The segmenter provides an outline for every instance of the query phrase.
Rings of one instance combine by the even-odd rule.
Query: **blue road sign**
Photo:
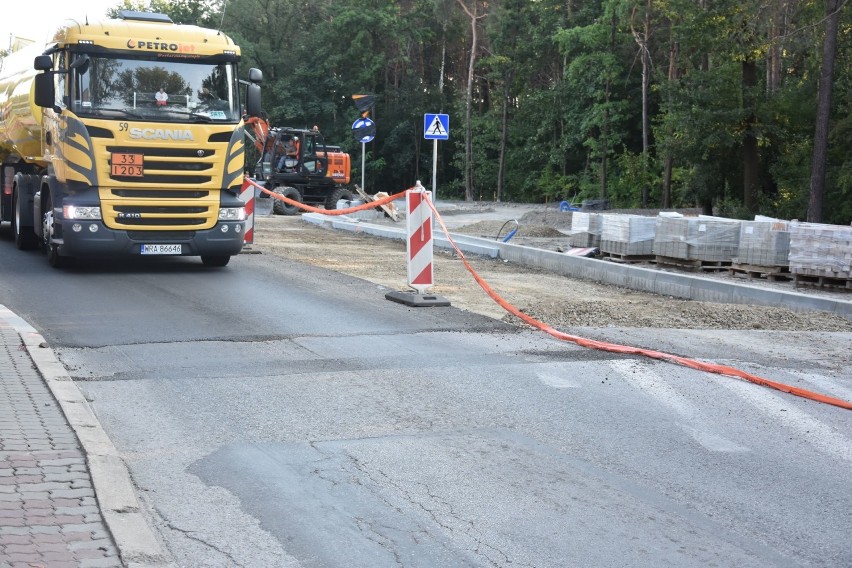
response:
[[[370,118],[362,118],[355,121],[352,126],[352,130],[356,140],[361,143],[366,143],[370,142],[374,139],[376,131],[375,123]]]
[[[424,139],[441,140],[447,140],[449,137],[449,115],[445,114],[424,114]]]

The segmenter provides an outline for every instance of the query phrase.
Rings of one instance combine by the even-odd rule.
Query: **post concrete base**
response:
[[[414,307],[426,307],[451,306],[450,301],[441,296],[429,294],[420,294],[416,292],[404,291],[396,291],[385,294],[385,298],[392,301]]]

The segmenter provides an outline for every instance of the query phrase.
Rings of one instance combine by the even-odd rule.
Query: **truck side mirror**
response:
[[[34,79],[35,85],[35,104],[40,107],[54,107],[56,103],[53,73],[45,72],[36,75]]]
[[[40,55],[35,57],[34,64],[34,69],[40,71],[50,70],[53,64],[52,59],[49,55]]]
[[[263,82],[263,74],[261,70],[257,68],[249,68],[249,81],[253,83],[259,84]]]
[[[261,89],[259,85],[252,83],[247,86],[246,97],[246,114],[249,116],[258,116],[262,113],[261,102]]]

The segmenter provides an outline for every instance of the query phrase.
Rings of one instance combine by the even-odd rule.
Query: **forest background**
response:
[[[354,0],[123,0],[115,9],[147,9],[167,13],[177,22],[222,29],[242,47],[242,73],[255,66],[264,71],[263,104],[273,126],[320,127],[327,141],[352,153],[353,179],[360,179],[361,145],[352,136],[352,123],[361,115],[351,95],[368,93],[376,98],[369,117],[378,125],[375,140],[364,146],[368,190],[394,193],[413,186],[416,179],[431,182],[433,142],[423,139],[424,113],[450,114],[451,139],[439,142],[438,190],[442,198],[531,202],[608,198],[613,207],[701,207],[706,213],[739,218],[761,215],[848,225],[852,219],[852,160],[850,156],[852,89],[852,18],[844,0]]]

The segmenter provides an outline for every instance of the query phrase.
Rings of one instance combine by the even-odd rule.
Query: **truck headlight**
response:
[[[102,220],[101,207],[92,207],[67,205],[63,207],[63,215],[65,219],[72,220]]]
[[[219,208],[219,220],[230,221],[242,221],[246,219],[245,207],[236,207],[234,208]]]

